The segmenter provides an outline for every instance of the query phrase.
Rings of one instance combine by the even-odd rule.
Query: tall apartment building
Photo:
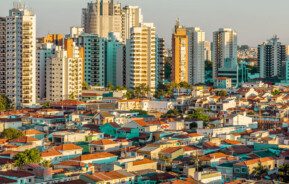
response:
[[[15,3],[14,8],[9,11],[9,16],[6,17],[6,84],[6,94],[12,102],[15,107],[26,106],[30,106],[36,103],[36,17],[34,13],[26,8],[23,4]]]
[[[156,82],[157,88],[160,83],[164,83],[165,79],[165,64],[166,56],[165,41],[164,39],[157,36],[156,39]]]
[[[87,8],[82,9],[82,27],[84,27],[84,31],[87,33],[96,34],[100,36],[101,37],[107,37],[109,32],[116,32],[121,33],[122,31],[122,22],[121,7],[120,3],[116,3],[115,4],[113,0],[96,0],[93,2],[91,2],[87,4]]]
[[[52,43],[58,46],[62,46],[63,44],[64,36],[61,34],[49,34],[41,38],[39,42],[42,43]]]
[[[132,27],[136,27],[140,25],[139,24],[143,22],[143,17],[142,12],[140,8],[136,6],[125,6],[122,10],[122,39],[125,44],[126,40],[130,38],[130,32]]]
[[[70,28],[70,37],[73,38],[78,38],[83,32],[84,34],[84,28],[82,27],[76,27],[74,26]]]
[[[274,77],[278,77],[278,78],[282,77],[282,62],[286,62],[286,46],[281,44],[278,40],[280,39],[275,35],[274,37],[258,46],[258,61],[260,76],[262,78],[268,79]]]
[[[237,70],[237,33],[233,30],[229,28],[220,28],[219,30],[213,33],[213,49],[212,53],[213,71],[213,79],[217,79],[215,78],[219,76],[219,69],[225,67],[231,70]],[[226,67],[225,65],[226,62]]]
[[[116,37],[113,33],[110,33],[108,39],[106,40],[105,55],[105,71],[106,69],[105,76],[105,85],[107,86],[110,84],[114,86],[124,86],[124,79],[123,72],[125,59],[124,55],[124,51],[125,47],[123,43],[119,42]]]
[[[174,32],[172,36],[172,82],[178,83],[183,82],[189,82],[189,39],[187,33],[187,29],[184,27],[180,25],[179,21],[176,22],[176,23]]]
[[[47,101],[58,101],[68,99],[79,99],[81,95],[82,91],[82,66],[83,60],[77,55],[77,51],[72,57],[68,57],[67,51],[58,45],[55,50],[55,55],[49,59],[46,65],[46,83],[47,87],[46,89]]]
[[[211,42],[207,41],[204,42],[204,47],[205,51],[204,52],[204,56],[205,60],[210,61],[212,61],[212,53],[211,46]]]
[[[126,64],[126,77],[127,87],[134,88],[143,84],[149,87],[152,93],[154,92],[156,87],[156,45],[155,47],[156,39],[156,29],[152,23],[142,23],[137,27],[133,27],[131,30],[130,40],[127,43],[127,52],[126,57],[127,55]]]
[[[46,77],[46,72],[47,68],[46,68],[48,60],[50,60],[54,54],[55,50],[55,44],[51,43],[39,43],[37,47],[37,57],[36,62],[37,60],[37,68],[36,79],[37,79],[36,83],[37,89],[36,88],[37,94],[37,98],[38,102],[44,101],[46,98],[46,88],[47,86],[46,81],[47,75]]]
[[[105,86],[105,49],[106,39],[102,38],[97,35],[93,34],[83,34],[77,38],[77,45],[78,45],[84,48],[84,81],[90,85],[95,86]]]
[[[187,28],[187,33],[189,42],[188,47],[189,45],[189,83],[192,84],[204,83],[205,81],[205,60],[204,55],[205,50],[204,46],[205,42],[205,32],[203,32],[199,27],[196,27],[192,28]]]
[[[6,18],[4,17],[0,17],[0,94],[6,94]]]

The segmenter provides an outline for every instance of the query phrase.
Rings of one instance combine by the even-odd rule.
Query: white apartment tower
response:
[[[4,17],[0,17],[0,94],[6,94],[6,71],[5,73],[6,69],[6,18]]]
[[[36,87],[37,95],[37,101],[40,102],[45,100],[46,98],[46,86],[47,88],[46,79],[46,65],[48,61],[48,59],[49,61],[54,53],[55,47],[56,46],[52,43],[42,43],[38,45],[37,52],[37,72],[36,76],[37,80],[36,79],[37,89]]]
[[[36,103],[36,17],[34,13],[26,8],[23,4],[19,3],[14,3],[14,8],[9,11],[9,16],[6,17],[6,94],[12,102],[15,107],[26,106],[30,106]]]
[[[91,2],[87,4],[87,8],[82,9],[82,27],[84,27],[84,31],[87,33],[97,34],[101,37],[107,37],[109,32],[116,32],[121,33],[122,31],[122,23],[121,9],[121,5],[120,3],[116,3],[115,4],[113,0],[95,0],[95,2]]]
[[[225,62],[230,64],[232,67],[237,64],[237,33],[233,30],[229,28],[220,28],[219,30],[213,33],[213,49],[212,53],[213,71],[213,79],[215,80],[218,75],[218,69],[224,67]]]
[[[212,53],[211,48],[211,42],[209,41],[205,41],[204,44],[204,50],[205,48],[204,54],[205,60],[210,61],[212,61],[212,56],[211,51]]]
[[[279,42],[279,38],[275,35],[275,36],[267,41],[258,46],[258,61],[260,76],[262,78],[268,79],[272,79],[274,77],[282,77],[282,62],[286,61],[287,57],[286,50],[286,46],[281,44],[281,42]]]
[[[82,90],[82,59],[76,56],[75,54],[72,58],[68,58],[67,53],[61,46],[57,46],[55,50],[55,55],[50,59],[48,61],[46,65],[47,70],[46,71],[46,85],[47,85],[46,89],[47,101],[58,101],[68,99],[77,99],[81,96]]]
[[[203,32],[199,27],[196,27],[192,28],[187,28],[187,33],[189,41],[189,83],[193,84],[204,83],[205,81],[205,60],[204,56],[205,56],[204,52],[205,52],[204,48],[205,40],[205,32]]]
[[[150,88],[151,92],[154,92],[156,87],[156,44],[155,46],[156,40],[156,29],[152,23],[142,23],[137,27],[133,27],[131,30],[130,40],[127,43],[127,49],[126,74],[126,79],[127,84],[130,88],[134,88],[142,84],[144,84]]]
[[[143,22],[143,17],[142,12],[140,8],[136,6],[125,6],[122,10],[122,38],[123,42],[127,42],[125,41],[130,38],[130,31],[132,27],[136,27],[140,25],[139,24]]]

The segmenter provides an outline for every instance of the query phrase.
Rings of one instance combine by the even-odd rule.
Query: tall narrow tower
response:
[[[14,8],[9,11],[9,15],[6,19],[6,57],[7,61],[6,68],[6,94],[12,102],[15,107],[26,106],[30,106],[36,103],[36,15],[31,11],[26,8],[23,4],[19,3],[14,3]]]
[[[172,36],[172,52],[173,56],[172,65],[172,82],[178,83],[183,82],[189,82],[189,46],[188,37],[186,28],[180,25],[179,20],[177,20],[174,32]]]
[[[212,54],[213,68],[213,79],[217,79],[215,78],[218,77],[218,72],[220,68],[224,67],[225,63],[231,66],[225,66],[227,67],[232,68],[237,65],[237,33],[233,30],[229,28],[220,28],[219,30],[213,33],[213,50]]]

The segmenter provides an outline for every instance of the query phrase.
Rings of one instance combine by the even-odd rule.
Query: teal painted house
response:
[[[131,139],[137,137],[139,137],[139,130],[136,128],[123,128],[118,125],[119,124],[112,122],[114,123],[107,123],[101,126],[100,129],[101,132],[107,135],[109,135],[113,138],[122,138]]]

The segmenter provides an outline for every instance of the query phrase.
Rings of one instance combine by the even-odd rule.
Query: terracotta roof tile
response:
[[[60,151],[65,151],[74,150],[81,149],[82,151],[83,148],[74,144],[65,144],[58,146],[54,147],[55,150]]]
[[[27,129],[29,130],[24,130],[23,133],[25,135],[34,135],[45,134],[43,132],[33,129]]]
[[[72,159],[73,160],[80,161],[84,161],[98,159],[112,157],[116,157],[116,155],[106,152],[97,152],[99,153],[88,154],[82,155],[76,158]]]
[[[133,163],[134,166],[139,165],[148,164],[153,163],[157,163],[155,161],[145,158],[144,159],[135,161]]]
[[[105,145],[116,144],[118,144],[112,140],[108,139],[100,139],[102,140],[93,141],[89,144],[101,145]]]

